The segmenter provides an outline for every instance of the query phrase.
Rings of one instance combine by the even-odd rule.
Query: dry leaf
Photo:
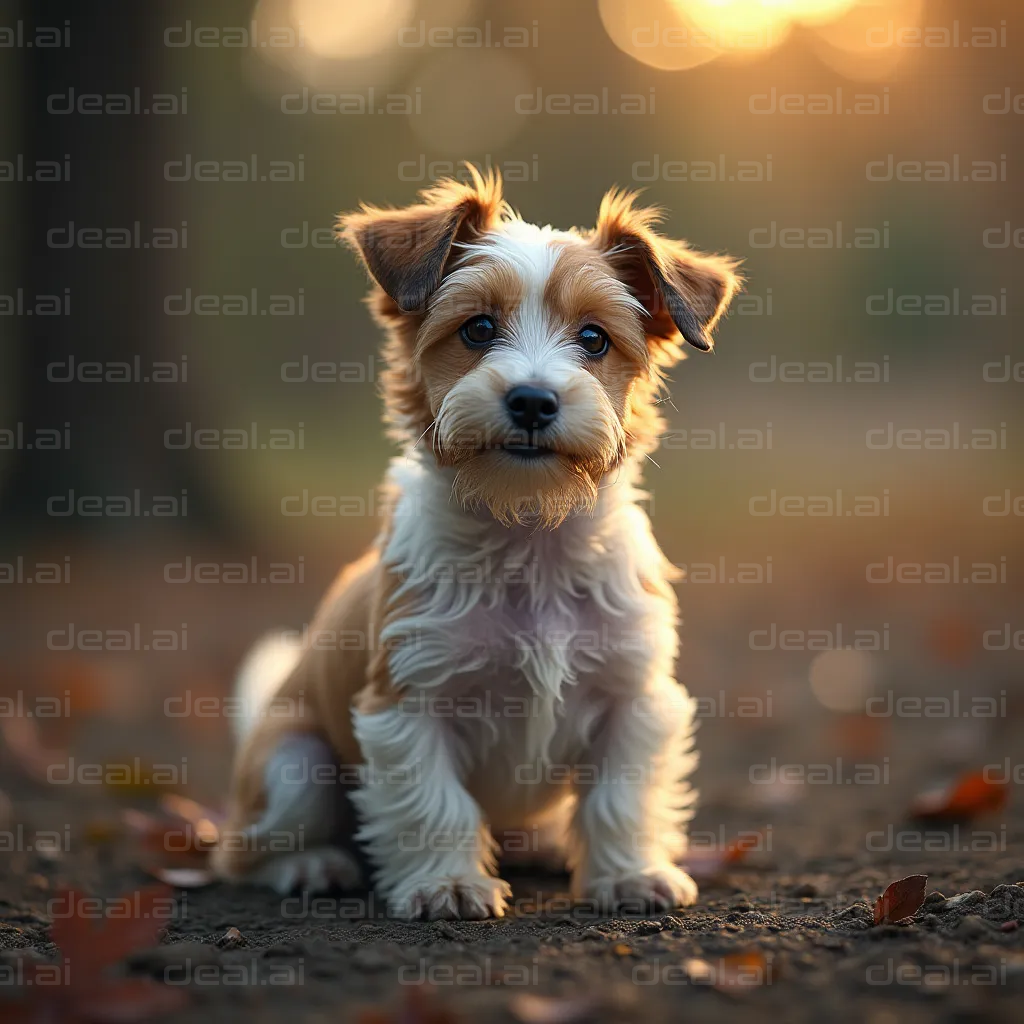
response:
[[[135,978],[113,975],[107,972],[130,954],[157,945],[168,916],[160,910],[174,901],[172,891],[164,886],[156,886],[122,897],[133,910],[128,917],[111,917],[95,922],[95,903],[74,890],[62,890],[59,895],[60,905],[73,908],[72,915],[54,919],[50,937],[61,953],[57,965],[32,963],[26,982],[27,1000],[5,1008],[5,1020],[25,1024],[47,1024],[56,1020],[64,1024],[137,1024],[184,1005],[188,998],[182,990],[169,988],[149,978]],[[54,970],[59,967],[65,984],[53,985]],[[34,985],[38,977],[44,983]]]
[[[130,808],[122,812],[123,821],[138,839],[141,866],[156,877],[162,878],[161,872],[169,870],[206,871],[209,854],[216,845],[219,835],[220,815],[188,799],[177,796],[165,796],[161,801],[162,815],[155,815]],[[191,887],[205,882],[193,881]],[[183,884],[164,879],[174,885]]]
[[[406,990],[402,1004],[396,1007],[388,1008],[373,1007],[362,1010],[356,1017],[357,1024],[459,1024],[459,1018],[452,1012],[438,1003],[433,987],[427,985],[416,985]]]
[[[188,822],[193,826],[197,839],[202,843],[214,847],[218,843],[219,832],[223,819],[223,815],[201,805],[195,801],[176,794],[167,794],[160,799],[160,807],[169,814]]]
[[[988,780],[982,770],[962,776],[949,786],[923,793],[912,802],[909,812],[913,818],[941,821],[957,821],[970,820],[984,813],[999,811],[1005,807],[1008,796],[1007,783]]]
[[[919,874],[905,877],[890,884],[876,900],[874,906],[874,924],[897,922],[913,916],[924,903],[927,875]]]
[[[758,950],[726,955],[713,962],[699,958],[692,958],[685,961],[683,967],[692,984],[712,986],[719,991],[732,995],[737,995],[749,990],[772,982],[771,960]]]
[[[771,971],[770,960],[762,953],[757,950],[744,953],[731,954],[724,957],[715,986],[719,991],[734,993],[771,983]]]
[[[730,842],[722,849],[690,848],[681,859],[681,864],[693,877],[706,881],[720,877],[727,868],[738,864],[744,861],[748,853],[761,847],[764,833],[758,832],[746,834]]]

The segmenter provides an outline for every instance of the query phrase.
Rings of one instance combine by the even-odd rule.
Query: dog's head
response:
[[[593,507],[601,479],[631,455],[652,451],[662,424],[655,405],[665,369],[683,356],[683,342],[706,352],[712,348],[711,332],[740,284],[732,259],[701,254],[655,233],[659,211],[634,207],[636,195],[612,190],[603,199],[595,229],[563,231],[526,224],[502,201],[499,179],[473,170],[471,185],[448,180],[422,193],[422,203],[401,210],[365,207],[339,219],[339,234],[360,256],[376,284],[367,301],[388,335],[384,396],[391,429],[405,443],[430,445],[439,464],[456,469],[455,496],[467,505],[485,505],[499,521],[556,526],[570,513]]]

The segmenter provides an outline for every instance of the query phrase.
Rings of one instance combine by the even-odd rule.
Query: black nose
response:
[[[558,416],[558,395],[550,390],[531,385],[520,385],[510,390],[505,397],[506,405],[515,426],[526,431],[533,431],[543,429],[551,424]]]

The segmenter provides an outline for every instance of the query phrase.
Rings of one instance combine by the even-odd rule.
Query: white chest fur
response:
[[[641,695],[651,679],[670,677],[676,650],[676,607],[664,584],[670,568],[653,537],[647,517],[636,501],[641,496],[626,475],[606,486],[592,515],[572,517],[552,532],[502,526],[485,513],[471,514],[450,501],[451,481],[426,458],[414,456],[393,460],[388,479],[401,491],[383,558],[390,570],[406,578],[394,598],[395,610],[380,638],[392,649],[389,662],[393,686],[423,695],[452,719],[454,728],[477,757],[505,755],[527,764],[568,753],[600,714],[603,696]]]

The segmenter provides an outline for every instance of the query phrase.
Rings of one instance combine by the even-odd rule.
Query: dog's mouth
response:
[[[523,460],[530,461],[558,455],[555,450],[541,445],[515,441],[503,443],[501,449],[505,452]]]

